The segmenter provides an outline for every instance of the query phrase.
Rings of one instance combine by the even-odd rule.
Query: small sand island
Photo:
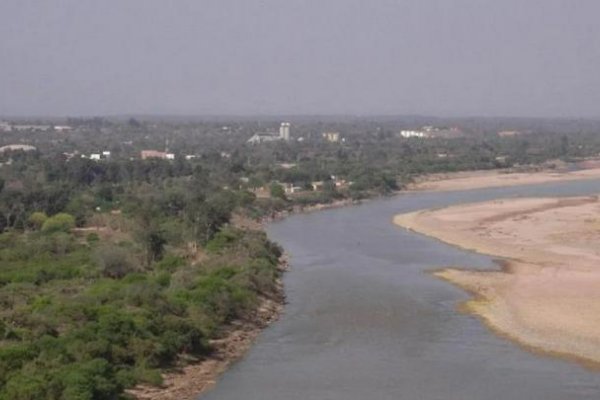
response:
[[[507,336],[532,349],[571,358],[592,365],[600,365],[600,202],[597,196],[562,198],[529,198],[500,200],[397,215],[393,221],[398,225],[460,247],[501,258],[502,269],[498,271],[481,271],[465,270],[469,265],[448,268],[434,274],[473,293],[474,297],[463,305],[465,310],[482,318],[486,324],[499,333]]]

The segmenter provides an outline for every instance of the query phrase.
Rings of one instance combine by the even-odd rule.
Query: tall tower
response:
[[[281,139],[288,141],[290,140],[290,123],[286,122],[282,122],[280,126],[279,135]]]

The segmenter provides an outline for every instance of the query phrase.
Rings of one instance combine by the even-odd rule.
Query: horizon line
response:
[[[292,113],[206,113],[198,114],[176,113],[117,113],[95,114],[85,114],[30,114],[0,115],[0,120],[21,119],[48,119],[93,118],[119,119],[128,118],[149,118],[158,119],[163,118],[218,119],[272,119],[327,118],[352,118],[356,119],[383,118],[408,118],[431,119],[453,120],[476,119],[551,120],[577,120],[600,121],[600,116],[546,116],[524,115],[456,115],[452,116],[429,114],[403,114],[381,113],[367,113],[363,114],[349,113],[300,113],[296,114]]]

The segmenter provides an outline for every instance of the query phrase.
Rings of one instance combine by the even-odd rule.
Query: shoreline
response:
[[[470,299],[459,305],[460,311],[475,315],[496,334],[516,342],[528,350],[574,361],[589,368],[600,367],[600,321],[595,317],[600,310],[600,272],[596,267],[600,259],[600,254],[595,251],[596,240],[600,238],[600,220],[595,220],[596,211],[600,216],[600,202],[597,196],[586,197],[500,200],[468,204],[398,215],[393,218],[395,224],[461,248],[501,259],[497,270],[476,270],[453,266],[434,271],[433,275],[461,288],[471,295]]]
[[[518,336],[510,333],[499,328],[489,319],[484,315],[473,310],[472,304],[487,301],[486,297],[476,290],[465,285],[462,285],[450,277],[446,276],[447,271],[451,270],[453,271],[466,272],[473,271],[467,268],[442,268],[430,272],[431,275],[457,287],[468,293],[472,298],[460,303],[456,306],[458,312],[476,317],[481,323],[495,335],[503,339],[513,342],[524,350],[539,356],[559,358],[571,362],[575,363],[586,369],[594,371],[600,371],[600,360],[593,360],[566,352],[562,352],[546,349],[541,346],[532,345]],[[504,272],[504,268],[509,267],[507,260],[495,260],[493,264],[507,264],[506,266],[500,265],[498,271],[492,270],[485,272]]]
[[[498,169],[432,174],[416,178],[415,181],[407,186],[407,190],[413,192],[439,192],[469,190],[477,189],[529,185],[568,181],[580,181],[600,179],[600,169],[595,164],[590,167],[586,167],[587,164],[583,164],[583,168],[572,171],[567,170],[547,169],[522,172]]]
[[[282,220],[286,218],[294,215],[311,213],[326,210],[341,208],[359,205],[378,197],[373,197],[359,200],[347,199],[337,200],[330,203],[322,203],[306,206],[294,206],[292,210],[279,211],[268,217],[263,217],[260,221],[261,226],[264,230],[264,226],[269,223]],[[400,192],[394,192],[389,196],[394,196]]]

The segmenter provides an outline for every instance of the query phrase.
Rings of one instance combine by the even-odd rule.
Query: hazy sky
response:
[[[164,114],[415,114],[450,116],[555,116],[600,117],[600,0],[37,0],[0,0],[0,115],[94,115],[135,113]]]

